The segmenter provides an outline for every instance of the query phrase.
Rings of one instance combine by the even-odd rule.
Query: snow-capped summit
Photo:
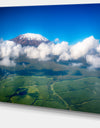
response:
[[[11,41],[13,41],[18,44],[21,44],[23,46],[29,46],[27,45],[32,46],[33,46],[37,47],[39,44],[44,43],[49,43],[50,41],[46,38],[39,34],[29,33],[24,34],[20,35],[15,38],[11,39]]]
[[[24,39],[33,40],[44,41],[48,41],[48,39],[39,34],[29,33],[24,34],[20,35],[20,39]]]

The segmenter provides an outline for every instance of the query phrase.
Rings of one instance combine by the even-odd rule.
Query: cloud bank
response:
[[[14,66],[16,65],[15,60],[17,58],[22,55],[23,55],[31,59],[38,59],[40,61],[46,61],[52,59],[52,56],[57,56],[57,61],[62,61],[77,60],[81,58],[84,58],[88,64],[95,68],[100,68],[100,47],[99,40],[96,39],[92,36],[89,37],[85,39],[81,42],[79,42],[73,45],[69,45],[68,42],[62,41],[64,42],[58,43],[54,43],[52,42],[48,44],[42,43],[37,47],[31,46],[27,46],[23,47],[19,44],[14,43],[16,42],[10,41],[4,41],[1,43],[0,44],[0,65],[7,66]],[[72,66],[80,66],[83,64],[81,63],[72,63]],[[55,40],[58,41],[58,39]]]
[[[100,68],[100,57],[99,57],[95,55],[87,55],[86,58],[87,63],[92,64],[90,65],[94,68]]]
[[[71,58],[76,59],[80,58],[81,57],[86,55],[90,50],[95,49],[98,45],[99,41],[98,43],[98,39],[97,41],[93,36],[90,37],[85,39],[81,42],[79,42],[71,47],[70,51],[71,55]]]
[[[17,45],[12,41],[5,41],[1,43],[0,44],[0,65],[7,66],[15,66],[16,65],[14,61],[15,59],[19,57],[22,52],[22,48],[20,44],[17,44]]]

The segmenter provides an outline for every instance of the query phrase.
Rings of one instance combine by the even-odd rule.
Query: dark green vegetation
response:
[[[18,66],[14,67],[5,67],[1,66],[0,69],[0,101],[5,102],[15,103],[22,104],[32,105],[48,107],[64,109],[70,110],[81,111],[87,112],[100,113],[100,70],[88,70],[87,68],[70,66],[67,63],[63,64],[52,61],[38,62],[40,61],[35,60],[31,60],[25,59],[24,57],[16,61]]]

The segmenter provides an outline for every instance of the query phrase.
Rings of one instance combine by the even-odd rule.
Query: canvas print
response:
[[[37,106],[53,108],[70,110],[71,111],[78,111],[96,113],[100,114],[100,4],[84,4],[80,5],[63,5],[41,6],[12,7],[0,7],[0,102],[5,102],[21,104]]]

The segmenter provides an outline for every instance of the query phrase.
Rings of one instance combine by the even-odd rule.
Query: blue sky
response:
[[[11,39],[21,34],[28,33],[33,33],[40,34],[52,41],[56,38],[59,38],[61,42],[62,41],[67,41],[71,44],[73,44],[84,39],[84,38],[88,37],[92,35],[97,39],[100,39],[100,4],[95,4],[89,5],[63,5],[51,6],[47,6],[19,7],[12,7],[0,8],[0,38],[2,38],[5,40]]]

